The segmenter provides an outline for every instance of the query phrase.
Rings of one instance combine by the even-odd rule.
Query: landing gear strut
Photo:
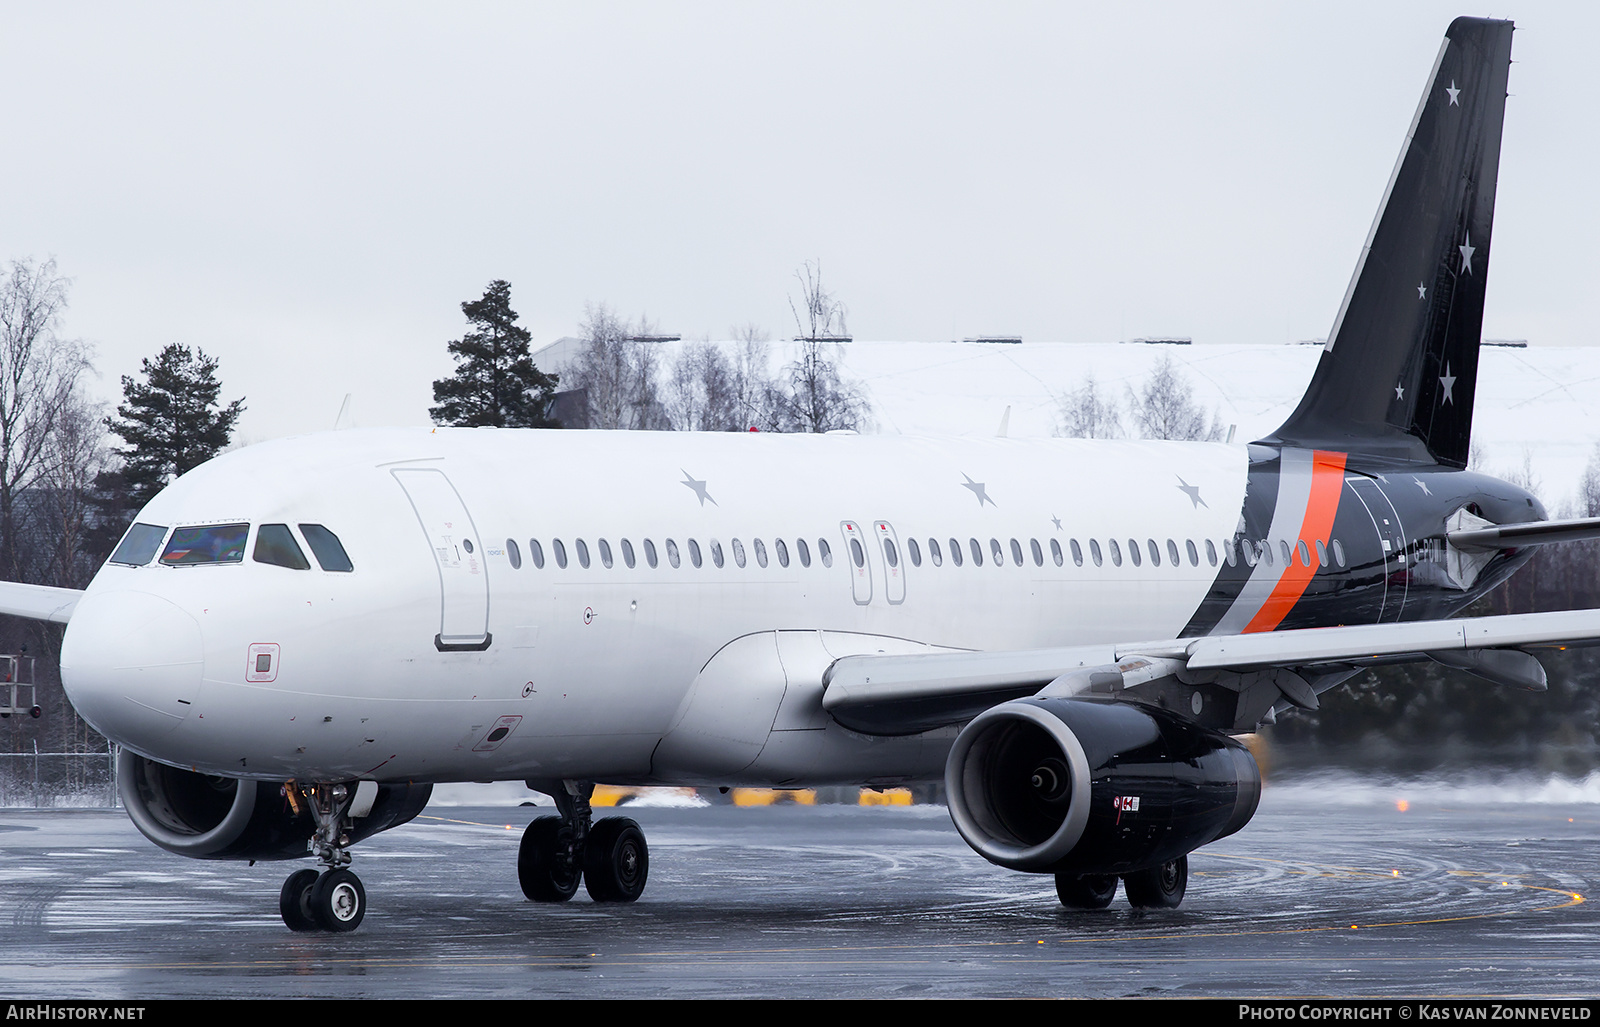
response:
[[[580,877],[593,901],[601,902],[632,902],[642,894],[648,877],[648,847],[640,826],[630,818],[610,817],[594,821],[590,801],[594,785],[588,782],[529,779],[528,787],[553,796],[561,816],[536,818],[526,828],[518,853],[518,878],[525,896],[536,902],[564,902],[576,893]]]
[[[299,785],[292,782],[285,786],[285,795],[296,809],[307,808],[317,826],[310,845],[325,870],[302,869],[289,876],[280,893],[280,914],[291,931],[304,932],[319,930],[340,933],[352,931],[359,926],[366,912],[365,892],[359,878],[347,868],[352,859],[349,850],[350,810],[355,791],[345,785]]]

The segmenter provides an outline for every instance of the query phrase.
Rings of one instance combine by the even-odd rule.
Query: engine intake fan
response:
[[[976,851],[997,865],[1028,872],[1118,874],[1163,864],[1243,827],[1258,808],[1261,781],[1254,758],[1240,743],[1166,710],[1123,701],[1088,698],[1030,698],[1003,703],[980,714],[958,736],[947,759],[946,780],[949,808],[958,831]]]

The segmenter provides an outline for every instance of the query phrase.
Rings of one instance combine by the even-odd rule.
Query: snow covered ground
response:
[[[866,388],[879,432],[914,434],[994,435],[1008,405],[1011,409],[1007,433],[1013,437],[1050,436],[1058,426],[1060,401],[1092,374],[1104,393],[1126,404],[1127,390],[1141,384],[1161,358],[1169,357],[1193,385],[1196,402],[1217,413],[1221,423],[1238,425],[1234,440],[1244,443],[1269,433],[1287,417],[1303,393],[1322,351],[1319,345],[1211,345],[930,342],[856,341],[836,347],[844,374]],[[1472,439],[1482,453],[1482,470],[1503,475],[1531,468],[1535,489],[1555,516],[1574,494],[1600,437],[1600,347],[1512,347],[1485,345],[1482,350]],[[788,344],[774,342],[770,371],[776,373],[788,359]],[[661,357],[668,364],[685,343],[663,342]],[[542,368],[558,354],[558,344],[534,356]]]

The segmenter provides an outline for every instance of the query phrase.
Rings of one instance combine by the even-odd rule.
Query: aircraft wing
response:
[[[0,582],[0,614],[64,624],[68,622],[77,603],[84,593],[80,590],[12,582]]]
[[[1111,693],[1173,678],[1186,685],[1217,684],[1241,694],[1239,731],[1254,728],[1247,716],[1263,715],[1280,701],[1315,710],[1316,695],[1369,666],[1429,659],[1498,683],[1543,691],[1544,671],[1527,649],[1555,649],[1600,644],[1600,609],[1403,623],[1317,628],[1025,651],[846,656],[836,661],[825,675],[822,705],[841,725],[867,733],[901,735],[961,722],[1005,700],[1039,694]]]

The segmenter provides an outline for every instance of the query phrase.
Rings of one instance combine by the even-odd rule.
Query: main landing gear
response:
[[[285,795],[296,809],[306,808],[318,828],[310,841],[313,849],[324,870],[302,869],[287,877],[280,894],[280,912],[286,925],[295,932],[325,931],[340,933],[356,930],[366,913],[366,897],[361,881],[347,866],[352,861],[349,849],[350,806],[354,798],[354,790],[343,784],[302,786],[291,783],[285,786]]]
[[[1130,905],[1136,908],[1177,908],[1185,895],[1188,872],[1186,855],[1164,864],[1123,875],[1122,884]],[[1072,909],[1102,909],[1109,906],[1115,896],[1118,878],[1112,875],[1081,875],[1062,873],[1056,875],[1057,894],[1063,906]]]
[[[536,902],[565,902],[576,893],[580,877],[592,900],[599,902],[632,902],[642,894],[647,880],[649,859],[647,842],[637,823],[630,818],[608,817],[594,822],[590,802],[594,786],[590,782],[534,780],[526,782],[530,788],[553,796],[561,815],[536,818],[526,828],[518,853],[518,878],[525,896]]]

